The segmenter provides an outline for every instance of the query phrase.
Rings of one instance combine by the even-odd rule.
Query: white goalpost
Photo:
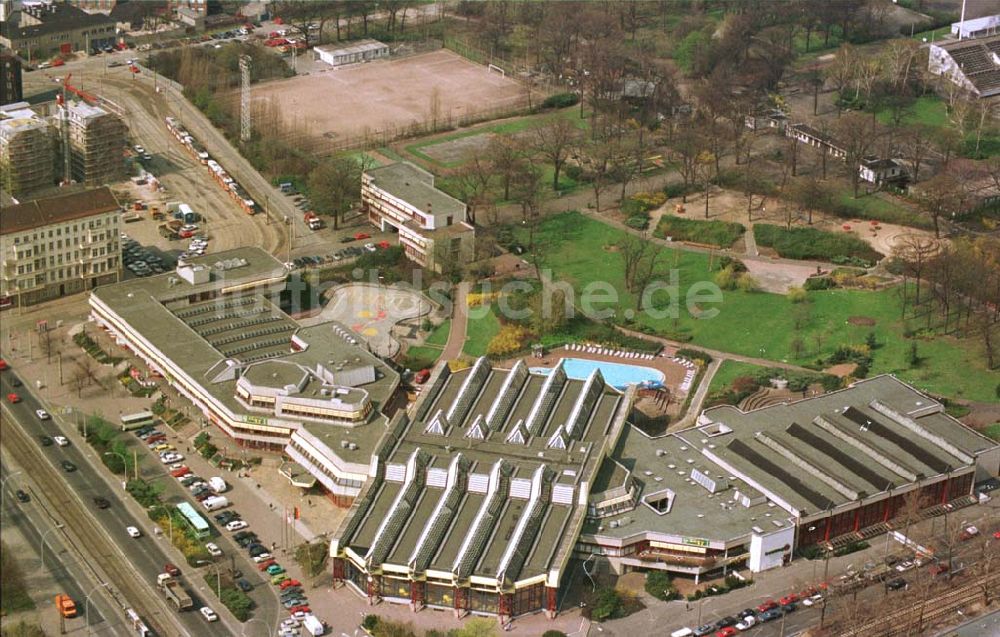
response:
[[[495,73],[493,72],[499,73],[503,77],[505,77],[505,70],[500,67],[491,63],[488,66],[488,73]]]

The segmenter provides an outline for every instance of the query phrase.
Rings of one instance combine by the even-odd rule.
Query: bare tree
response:
[[[491,138],[486,150],[486,154],[492,167],[499,177],[503,190],[503,200],[509,200],[512,180],[514,176],[522,168],[525,161],[524,150],[518,140],[511,136],[497,134]]]
[[[476,224],[476,216],[479,206],[488,203],[494,180],[494,174],[492,166],[483,153],[477,151],[463,166],[454,173],[453,178],[461,194],[460,198],[468,205],[468,215],[471,223]]]
[[[944,215],[955,213],[958,207],[961,186],[948,172],[943,172],[923,183],[917,199],[921,206],[931,217],[933,223],[936,238],[940,238],[940,218]]]
[[[698,174],[698,160],[707,147],[705,140],[699,131],[692,127],[684,127],[674,137],[673,143],[670,149],[673,161],[682,178],[685,187],[682,196],[682,202],[686,203],[687,192],[695,182]]]
[[[559,176],[562,168],[569,156],[572,149],[578,142],[580,138],[580,129],[566,117],[557,116],[532,130],[532,147],[553,165],[554,170],[552,186],[554,191],[559,191]]]
[[[859,170],[860,163],[871,151],[877,139],[877,130],[872,118],[856,113],[850,113],[839,118],[834,126],[834,137],[845,153],[845,161],[855,197],[859,194],[860,175]]]

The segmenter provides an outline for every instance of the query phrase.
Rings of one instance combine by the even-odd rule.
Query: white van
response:
[[[206,511],[214,511],[229,506],[229,502],[227,498],[222,496],[214,496],[205,499],[202,503]]]
[[[685,627],[674,631],[670,634],[670,637],[690,637],[694,635],[694,631],[690,628]]]

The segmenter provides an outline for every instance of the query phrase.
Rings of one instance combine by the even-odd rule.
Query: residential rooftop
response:
[[[111,191],[106,187],[41,199],[37,199],[5,209],[0,217],[0,235],[17,233],[58,223],[62,223],[99,214],[120,210],[120,206]]]
[[[464,220],[465,204],[434,187],[434,176],[409,162],[398,162],[393,164],[370,169],[366,171],[378,188],[428,214],[454,216],[456,221]]]

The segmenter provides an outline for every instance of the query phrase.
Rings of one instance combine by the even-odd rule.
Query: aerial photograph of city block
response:
[[[0,0],[0,637],[501,637],[1000,637],[1000,0]]]

